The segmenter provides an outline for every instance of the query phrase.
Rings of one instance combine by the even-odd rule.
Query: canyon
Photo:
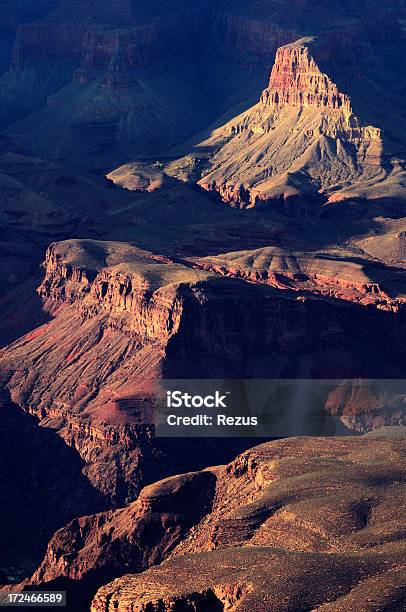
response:
[[[405,112],[405,6],[400,0],[370,0],[208,1],[0,0],[0,474],[6,501],[0,510],[0,589],[59,588],[68,592],[68,610],[113,610],[297,610],[403,609],[404,521],[403,512],[406,336]],[[167,439],[154,436],[154,409],[161,382],[170,379],[333,379],[337,386],[299,422],[295,437],[270,441],[246,438]],[[395,391],[381,399],[373,381],[387,379]]]

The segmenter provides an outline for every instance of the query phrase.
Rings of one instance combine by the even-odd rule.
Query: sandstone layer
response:
[[[241,273],[230,279],[214,266],[208,271],[186,262],[180,263],[124,243],[85,240],[57,243],[48,249],[45,278],[39,289],[39,296],[53,320],[28,334],[3,351],[1,362],[4,380],[8,382],[13,399],[41,418],[59,413],[64,416],[86,414],[94,420],[119,424],[137,422],[137,416],[153,390],[153,381],[160,378],[195,377],[269,377],[296,378],[303,370],[302,361],[306,359],[306,376],[319,378],[361,376],[372,377],[379,371],[373,363],[378,358],[380,373],[386,370],[378,356],[385,342],[391,336],[393,356],[402,364],[404,323],[404,308],[393,312],[355,304],[344,307],[334,300],[301,295],[287,286],[280,288],[245,281]],[[358,331],[373,324],[375,332],[373,344]],[[364,356],[363,364],[353,357],[356,344]],[[386,368],[388,374],[403,371],[392,362]]]

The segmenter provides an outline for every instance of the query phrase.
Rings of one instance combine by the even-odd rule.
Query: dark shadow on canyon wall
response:
[[[43,304],[36,290],[42,280],[38,274],[35,278],[31,278],[11,290],[0,296],[0,348],[4,347],[33,330],[50,321],[52,317],[44,309]]]
[[[3,389],[0,393],[0,481],[2,501],[0,508],[0,569],[11,578],[19,578],[29,574],[43,557],[48,541],[54,532],[75,517],[100,511],[107,507],[106,501],[99,492],[94,489],[82,472],[84,463],[75,450],[69,447],[54,431],[39,426],[37,419],[24,412],[10,400],[8,392]]]

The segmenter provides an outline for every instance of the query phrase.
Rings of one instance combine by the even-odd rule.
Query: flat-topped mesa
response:
[[[61,305],[75,305],[83,319],[90,319],[104,316],[109,318],[109,326],[144,339],[166,342],[171,335],[177,331],[182,311],[182,299],[180,287],[184,279],[193,281],[208,275],[203,273],[190,273],[181,266],[171,265],[163,258],[118,243],[118,248],[126,264],[119,264],[120,258],[114,250],[114,246],[107,246],[105,255],[102,244],[95,241],[71,242],[52,244],[47,252],[45,264],[46,275],[38,290],[39,294],[50,312],[56,312]],[[94,254],[88,254],[86,248],[93,248]]]
[[[293,44],[280,47],[277,52],[275,63],[272,70],[268,87],[263,93],[261,99],[262,104],[280,108],[288,106],[300,108],[312,108],[325,109],[329,111],[341,111],[348,115],[352,115],[351,101],[349,96],[339,91],[338,86],[330,79],[328,75],[322,72],[312,55],[311,51],[304,40]]]

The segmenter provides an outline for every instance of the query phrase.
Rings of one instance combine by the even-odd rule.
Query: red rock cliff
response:
[[[288,45],[278,49],[274,66],[271,73],[269,87],[264,92],[261,99],[262,104],[280,108],[287,106],[302,108],[314,107],[331,111],[340,110],[351,115],[351,102],[349,96],[339,91],[338,86],[330,79],[328,75],[323,73],[312,56],[309,47],[299,43],[292,45]]]

